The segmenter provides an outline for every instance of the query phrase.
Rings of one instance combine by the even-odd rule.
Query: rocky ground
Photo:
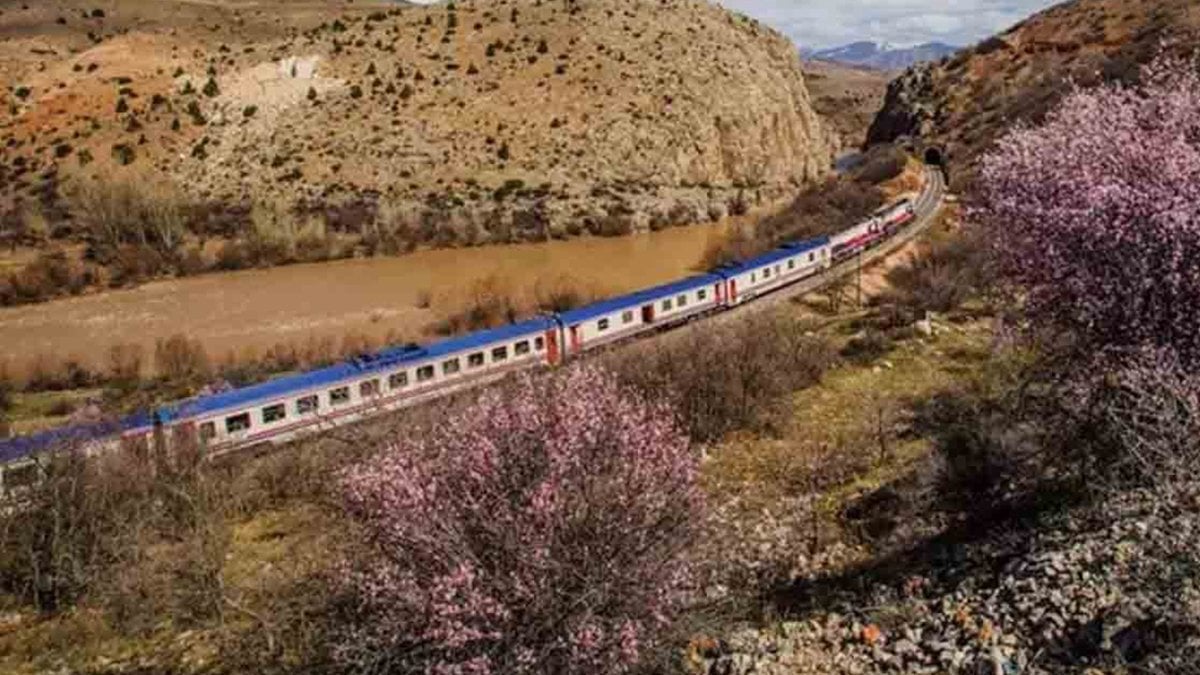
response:
[[[1196,583],[1200,551],[1200,483],[1172,489],[1129,491],[1108,497],[1093,507],[1079,507],[1021,524],[1009,523],[971,541],[933,541],[897,554],[883,566],[851,572],[835,578],[815,576],[797,585],[797,592],[811,609],[765,629],[748,628],[706,645],[698,670],[715,675],[742,675],[748,673],[979,673],[985,675],[1067,672],[1195,672],[1200,595]],[[804,589],[832,585],[842,591],[820,598]]]
[[[568,0],[468,0],[425,7],[380,3],[145,2],[60,0],[44,3],[5,2],[0,12],[5,106],[0,115],[0,192],[7,206],[50,200],[78,177],[133,181],[222,206],[258,203],[342,209],[338,225],[387,204],[388,221],[449,243],[484,243],[579,233],[613,234],[708,220],[792,194],[830,171],[832,144],[812,106],[798,55],[788,39],[754,21],[701,0]]]

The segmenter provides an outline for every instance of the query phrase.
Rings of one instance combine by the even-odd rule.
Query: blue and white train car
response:
[[[187,400],[111,423],[73,426],[15,439],[0,440],[0,497],[6,487],[36,480],[35,453],[68,446],[94,452],[123,444],[194,438],[214,454],[260,443],[281,443],[310,432],[362,419],[378,412],[418,404],[449,393],[497,380],[513,370],[557,365],[588,350],[670,326],[740,304],[827,270],[832,264],[882,241],[915,217],[913,202],[904,199],[834,237],[791,243],[747,261],[729,264],[704,274],[564,312],[432,344],[387,349],[310,372],[286,376],[257,385]]]
[[[715,274],[704,274],[596,303],[559,314],[566,356],[570,357],[596,347],[664,327],[674,325],[719,308],[723,305],[723,279]]]
[[[70,425],[10,439],[0,440],[0,498],[4,497],[6,492],[32,484],[39,478],[39,468],[35,460],[39,453],[64,448],[70,448],[90,455],[119,447],[122,441],[148,438],[154,430],[151,414],[139,413],[125,418]]]
[[[733,306],[750,301],[757,297],[827,269],[831,263],[828,237],[814,239],[786,244],[779,248],[746,261],[727,264],[713,271],[725,279],[725,288],[722,294],[727,305]]]
[[[310,372],[287,376],[244,388],[189,400],[159,411],[159,422],[177,433],[194,431],[201,442],[214,453],[233,447],[288,441],[303,433],[355,421],[382,411],[405,407],[487,381],[498,379],[512,370],[551,364],[557,360],[557,325],[550,317],[537,319],[476,333],[422,347],[412,346],[389,349]]]

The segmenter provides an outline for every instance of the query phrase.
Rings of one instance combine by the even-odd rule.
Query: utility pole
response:
[[[859,251],[857,258],[857,301],[858,308],[861,310],[863,298],[862,280],[863,262],[863,258],[865,251],[865,247],[861,247]]]

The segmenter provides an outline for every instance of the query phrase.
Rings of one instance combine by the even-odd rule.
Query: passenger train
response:
[[[192,439],[212,455],[259,444],[278,444],[317,430],[352,422],[385,411],[405,407],[499,379],[516,370],[559,365],[606,345],[675,326],[701,316],[728,309],[825,271],[833,265],[878,245],[915,217],[914,204],[906,199],[881,210],[869,219],[835,235],[787,244],[746,261],[727,264],[707,273],[574,309],[427,345],[395,347],[359,356],[322,369],[281,377],[263,383],[185,400],[109,423],[76,426],[0,441],[0,467],[8,467],[0,477],[0,488],[30,481],[33,455],[44,450],[71,445],[100,450],[115,446]]]

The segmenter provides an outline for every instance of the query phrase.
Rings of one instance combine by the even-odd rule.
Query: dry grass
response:
[[[472,282],[468,288],[448,293],[434,303],[441,317],[427,329],[435,335],[448,336],[505,325],[530,318],[542,312],[560,312],[582,306],[608,296],[606,291],[595,285],[585,284],[569,276],[562,276],[547,280],[539,280],[532,289],[520,289],[512,282],[494,274]]]
[[[935,340],[911,339],[900,343],[870,366],[845,366],[829,372],[820,384],[792,395],[790,420],[778,439],[741,434],[714,449],[704,471],[706,483],[712,495],[728,498],[736,496],[749,511],[807,490],[808,485],[796,483],[797,468],[807,465],[814,456],[830,453],[856,463],[861,461],[867,472],[846,485],[846,491],[863,490],[903,471],[909,462],[931,448],[926,439],[899,439],[895,432],[910,414],[912,405],[969,373],[987,353],[991,324],[983,322],[947,327]],[[891,456],[879,463],[879,439],[872,421],[881,410],[892,419]],[[827,331],[845,329],[834,323]]]

